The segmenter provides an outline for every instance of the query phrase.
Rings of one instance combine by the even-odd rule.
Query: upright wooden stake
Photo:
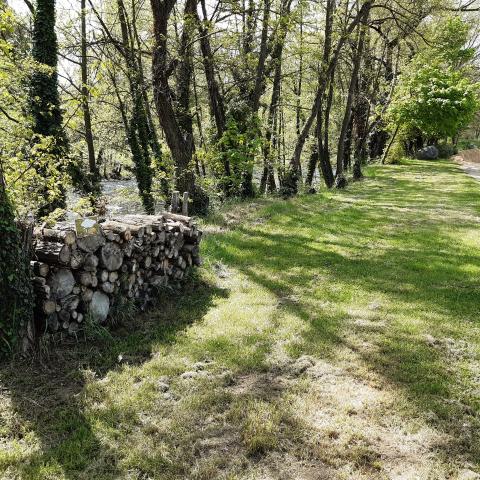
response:
[[[171,207],[171,213],[178,213],[179,209],[179,198],[180,192],[178,191],[174,191],[172,192]]]
[[[188,192],[184,192],[183,194],[182,209],[182,215],[187,216],[188,216],[188,208],[189,194]]]

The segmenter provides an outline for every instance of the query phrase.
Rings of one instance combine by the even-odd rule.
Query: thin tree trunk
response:
[[[327,188],[332,188],[334,184],[335,179],[330,158],[330,143],[329,139],[330,119],[330,115],[333,102],[334,88],[335,72],[333,71],[330,79],[329,92],[327,98],[323,127],[323,142],[321,132],[319,132],[318,138],[319,160],[319,166]],[[322,115],[320,111],[318,115]]]
[[[339,40],[337,44],[333,55],[330,60],[326,69],[322,69],[319,79],[319,83],[313,105],[310,114],[305,123],[295,145],[294,152],[291,158],[289,166],[289,174],[292,180],[287,183],[291,184],[292,192],[289,194],[296,193],[297,188],[296,186],[299,179],[299,173],[301,169],[301,165],[300,160],[304,145],[314,122],[317,117],[330,76],[335,69],[339,59],[341,51],[350,34],[354,31],[358,24],[362,19],[366,10],[370,8],[372,2],[368,1],[362,5],[360,10],[347,28],[345,33]]]
[[[81,79],[82,83],[81,90],[81,95],[85,133],[85,138],[87,146],[88,155],[89,171],[94,176],[97,172],[96,161],[90,111],[89,98],[88,75],[87,41],[86,22],[86,0],[81,0]]]
[[[341,131],[338,142],[337,157],[337,165],[335,185],[338,188],[344,188],[347,183],[344,173],[344,163],[346,147],[346,142],[349,126],[351,122],[352,107],[356,84],[358,79],[358,74],[364,46],[368,19],[372,2],[366,2],[362,7],[360,20],[361,24],[355,56],[352,74],[350,82]]]

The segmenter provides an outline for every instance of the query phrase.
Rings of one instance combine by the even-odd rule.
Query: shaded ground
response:
[[[44,361],[49,366],[7,365],[0,370],[0,478],[56,479],[475,479],[480,471],[480,324],[480,185],[450,162],[409,162],[402,166],[370,167],[367,179],[341,192],[326,192],[289,201],[267,200],[233,206],[208,221],[204,251],[206,262],[201,274],[189,281],[187,293],[174,304],[167,293],[153,313],[127,320],[112,334],[70,349],[61,349]]]

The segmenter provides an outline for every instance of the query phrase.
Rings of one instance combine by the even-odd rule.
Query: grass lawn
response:
[[[122,322],[113,333],[70,348],[59,348],[42,367],[25,364],[4,365],[0,370],[0,479],[274,479],[475,479],[480,465],[480,185],[449,162],[407,162],[403,166],[369,167],[365,181],[350,185],[345,191],[298,197],[290,201],[267,199],[230,207],[205,223],[204,269],[189,281],[186,294],[175,304],[165,297],[153,311]]]

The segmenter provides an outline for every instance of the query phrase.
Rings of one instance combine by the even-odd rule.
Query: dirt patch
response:
[[[479,163],[480,165],[480,149],[470,149],[468,150],[464,150],[459,152],[454,158],[459,157],[459,160],[464,162],[475,163]]]
[[[461,168],[469,175],[478,180],[480,180],[480,149],[474,149],[468,150],[460,151],[457,155],[453,157],[453,160],[460,165]]]

